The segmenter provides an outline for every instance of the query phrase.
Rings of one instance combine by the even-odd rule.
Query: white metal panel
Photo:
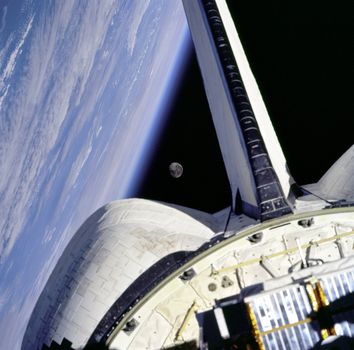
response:
[[[354,201],[354,144],[339,158],[323,176],[318,183],[310,185],[304,186],[307,188],[314,194],[327,199],[334,200],[340,200],[342,199],[350,201]]]
[[[206,24],[206,20],[203,16],[199,1],[184,0],[183,3],[197,55],[198,61],[201,71],[205,89],[213,119],[226,168],[232,192],[232,197],[235,199],[238,187],[240,189],[243,200],[253,206],[257,206],[257,201],[246,149],[237,124],[236,123],[235,111],[231,102],[231,98],[227,90],[227,84],[223,77],[222,68],[220,67],[216,51]]]
[[[228,9],[227,4],[225,0],[216,0],[217,5],[221,16],[238,66],[252,106],[258,124],[272,163],[280,182],[284,193],[286,197],[289,195],[290,185],[294,182],[288,170],[285,157],[282,150],[265,105],[261,94],[249,64],[240,40],[233,20]]]
[[[201,6],[200,1],[194,1],[184,0],[183,2],[197,55],[198,61],[201,71],[208,100],[226,167],[234,199],[239,188],[243,202],[245,202],[252,206],[257,206],[256,193],[243,137],[238,124],[235,111],[227,87],[217,55]],[[285,197],[289,197],[290,185],[294,182],[288,171],[285,158],[271,122],[259,90],[247,60],[225,0],[217,0],[216,2],[227,34],[252,107],[274,169],[277,175]]]
[[[247,301],[251,306],[255,315],[265,349],[296,349],[300,350],[307,349],[312,349],[315,344],[320,340],[320,329],[317,322],[297,324],[311,315],[312,309],[304,286],[300,285],[291,286],[272,292],[249,297]]]
[[[327,276],[321,277],[321,284],[324,290],[326,296],[329,302],[332,303],[346,297],[352,299],[352,294],[354,291],[354,270],[353,268],[346,271],[341,271]],[[346,311],[339,312],[334,314],[333,317],[334,325],[337,335],[343,336],[354,337],[354,311],[352,307],[347,307]],[[341,306],[347,306],[348,302],[344,302]]]

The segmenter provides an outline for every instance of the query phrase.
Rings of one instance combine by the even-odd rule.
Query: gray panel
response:
[[[304,286],[292,286],[283,289],[249,298],[247,302],[249,302],[254,312],[263,342],[266,349],[311,349],[320,339],[320,330],[318,322],[314,321],[300,324],[296,324],[302,321],[310,316],[312,309]]]
[[[353,293],[354,289],[354,270],[350,270],[327,276],[321,278],[321,284],[328,300],[331,304],[335,329],[337,335],[343,335],[353,337],[354,335],[354,317],[353,302],[350,306],[348,303],[354,296],[349,293]],[[348,299],[344,298],[346,295]],[[339,310],[339,312],[335,311]]]

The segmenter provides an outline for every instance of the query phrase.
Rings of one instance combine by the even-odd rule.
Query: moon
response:
[[[173,162],[169,165],[169,169],[170,175],[174,178],[178,178],[182,176],[183,172],[183,168],[181,164],[177,162]]]

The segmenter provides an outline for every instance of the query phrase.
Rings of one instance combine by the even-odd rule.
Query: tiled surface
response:
[[[211,230],[187,215],[175,209],[153,202],[133,199],[109,204],[91,216],[77,232],[61,257],[42,294],[32,316],[25,336],[23,348],[40,349],[43,342],[49,345],[52,340],[60,343],[64,337],[70,340],[75,348],[84,345],[100,320],[112,304],[137,277],[150,266],[164,256],[175,251],[187,249],[196,249],[214,234]]]

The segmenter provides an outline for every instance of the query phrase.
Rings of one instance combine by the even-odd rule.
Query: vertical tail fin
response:
[[[333,200],[354,201],[354,144],[336,161],[317,183],[305,186],[315,194],[327,200]]]
[[[265,220],[291,213],[291,209],[287,200],[290,192],[290,186],[293,181],[287,169],[285,159],[244,52],[226,4],[225,0],[183,0],[183,2],[199,63],[209,104],[232,190],[232,195],[235,203],[238,191],[242,202],[242,210],[248,215],[258,219]]]

